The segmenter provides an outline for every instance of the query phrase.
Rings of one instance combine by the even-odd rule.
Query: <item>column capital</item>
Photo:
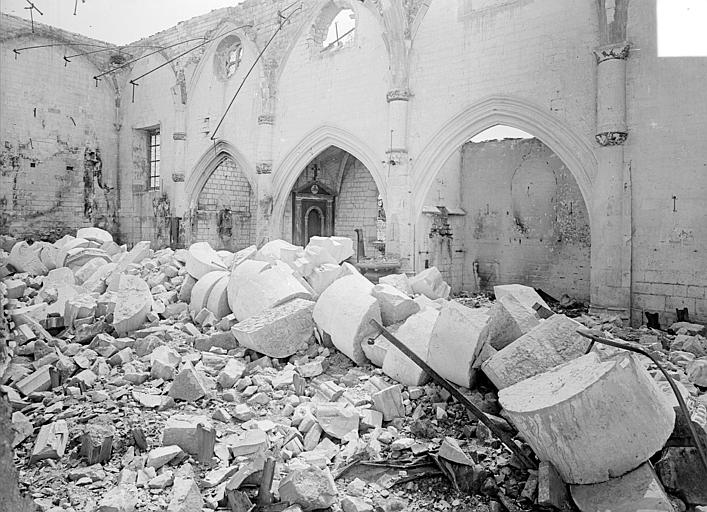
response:
[[[621,42],[619,43],[614,43],[596,48],[594,52],[598,64],[605,61],[614,59],[625,60],[629,57],[630,43],[626,42]]]
[[[274,115],[270,114],[262,114],[258,116],[258,124],[261,125],[273,125],[274,123]]]
[[[261,162],[256,165],[256,174],[271,174],[272,172],[272,163],[268,162]]]
[[[171,174],[172,180],[172,181],[176,183],[183,182],[185,181],[185,174],[183,173],[179,173],[175,172]]]
[[[595,136],[596,141],[602,146],[612,146],[623,145],[627,139],[628,133],[624,131],[606,131],[608,132],[603,132],[596,135]]]
[[[412,93],[409,89],[405,88],[395,88],[397,89],[392,89],[387,92],[386,97],[387,102],[389,103],[393,101],[408,101],[412,97]]]

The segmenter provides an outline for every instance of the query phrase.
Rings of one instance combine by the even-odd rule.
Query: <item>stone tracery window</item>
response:
[[[243,52],[243,46],[239,37],[235,35],[230,35],[221,40],[217,47],[214,57],[214,71],[216,76],[222,80],[228,80],[234,76],[237,71],[240,64]]]
[[[311,28],[310,35],[308,39],[313,56],[323,56],[354,44],[357,25],[357,17],[354,8],[345,0],[331,0],[322,10],[315,20]]]

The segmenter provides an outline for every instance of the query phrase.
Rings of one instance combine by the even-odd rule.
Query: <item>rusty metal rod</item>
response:
[[[637,353],[648,357],[658,368],[665,377],[675,395],[682,413],[686,419],[690,433],[705,470],[707,470],[707,454],[699,438],[692,421],[689,410],[674,380],[657,360],[657,359],[647,352],[640,348],[605,338],[599,334],[591,330],[585,329],[577,329],[577,333],[594,342]]]
[[[520,462],[528,469],[537,469],[537,465],[518,447],[508,433],[504,431],[491,420],[454,386],[432,369],[430,366],[379,323],[375,320],[371,319],[370,324],[377,328],[383,336],[428,374],[432,380],[445,389],[458,401],[463,405],[501,441],[510,451],[514,453]]]

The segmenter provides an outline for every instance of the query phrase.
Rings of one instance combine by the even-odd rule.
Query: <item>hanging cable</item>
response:
[[[293,15],[302,9],[302,4],[296,9],[283,20],[281,22],[279,26],[267,42],[245,75],[225,111],[219,121],[210,138],[215,142],[215,136],[238,95],[249,76],[265,52],[276,36]]]
[[[134,95],[135,87],[139,85],[137,81],[178,59],[203,46],[211,42],[216,39],[224,36],[237,30],[252,26],[253,25],[247,24],[232,29],[223,33],[218,36],[211,39],[206,40],[198,45],[180,54],[173,58],[168,60],[160,65],[135,78],[130,80],[129,82],[133,87],[133,103],[134,101]]]

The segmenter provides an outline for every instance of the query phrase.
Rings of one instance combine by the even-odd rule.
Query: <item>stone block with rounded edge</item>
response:
[[[425,361],[428,355],[429,345],[434,328],[440,314],[437,310],[427,309],[413,315],[408,318],[397,331],[396,336],[405,346]],[[391,346],[386,354],[382,369],[390,377],[404,385],[411,386],[420,386],[430,378],[422,369],[395,346]]]
[[[570,489],[573,500],[581,512],[676,512],[670,501],[649,462],[643,464],[636,469],[620,477],[612,479],[606,482],[589,485],[571,485]]]
[[[490,308],[489,313],[490,318],[481,336],[483,343],[489,343],[495,350],[500,350],[523,335],[529,332],[540,324],[540,320],[534,310],[528,308],[522,304],[512,295],[506,295],[497,299],[496,303]]]
[[[442,306],[430,338],[426,362],[444,378],[460,386],[471,387],[472,367],[482,349],[483,343],[480,337],[488,319],[488,308],[470,308],[453,301],[449,301]]]
[[[198,242],[191,245],[188,250],[186,265],[187,272],[193,277],[198,280],[210,272],[215,271],[224,271],[228,269],[225,266],[215,250],[210,246],[208,242]]]
[[[258,273],[250,279],[246,279],[239,283],[236,292],[235,301],[233,305],[233,312],[238,320],[241,321],[296,298],[311,299],[312,294],[285,264],[278,265],[274,264]],[[235,270],[237,270],[244,266],[246,262]]]
[[[237,297],[237,293],[240,287],[246,282],[255,278],[262,271],[271,266],[271,264],[267,262],[252,259],[248,259],[232,269],[227,288],[227,292],[229,307],[234,311]]]
[[[586,352],[590,342],[575,331],[583,326],[579,323],[563,315],[554,315],[543,321],[536,327],[507,346],[493,354],[481,367],[486,376],[500,389],[507,387],[581,356]]]
[[[115,308],[113,312],[113,327],[121,337],[132,331],[138,330],[145,322],[153,306],[153,301],[150,289],[146,282],[139,277],[133,275],[123,274],[119,276],[117,295],[115,299]]]
[[[437,268],[433,266],[422,271],[413,277],[408,279],[414,293],[424,295],[433,300],[441,298],[444,299],[448,298],[451,290],[450,286],[444,281],[440,272]]]
[[[512,422],[540,459],[551,461],[566,483],[587,484],[603,482],[631,471],[647,460],[663,447],[673,430],[675,415],[673,408],[645,368],[630,355],[624,354],[602,361],[596,353],[590,353],[544,373],[520,382],[499,391],[499,402]]]
[[[506,296],[511,296],[517,300],[520,304],[532,313],[536,312],[533,307],[537,303],[546,308],[550,309],[548,305],[532,287],[519,284],[509,284],[505,285],[498,285],[494,286],[494,293],[497,301]]]
[[[351,274],[338,279],[327,288],[319,297],[314,308],[313,317],[318,329],[329,336],[334,346],[357,364],[364,364],[367,359],[360,344],[369,338],[378,335],[377,329],[370,324],[371,318],[381,323],[380,307],[377,299],[370,295],[374,285],[358,274]]]
[[[100,267],[109,263],[105,261],[105,259],[100,257],[96,257],[91,259],[88,261],[74,272],[77,284],[82,284],[96,272]]]
[[[206,304],[206,308],[213,313],[216,319],[218,320],[230,314],[231,310],[228,304],[227,288],[231,276],[227,273],[218,280],[211,290]]]
[[[101,244],[108,242],[112,242],[113,238],[111,234],[107,231],[100,228],[94,227],[87,227],[85,228],[81,228],[77,230],[76,237],[81,238]]]
[[[393,286],[386,284],[377,284],[372,291],[372,296],[379,300],[383,325],[387,326],[407,320],[408,317],[420,311],[420,306],[412,299],[407,295]]]
[[[314,325],[312,314],[315,305],[313,301],[298,298],[267,310],[257,315],[252,316],[232,327],[231,332],[239,343],[241,345],[271,357],[280,358],[289,357],[301,349],[305,349],[313,333]]]
[[[223,278],[228,278],[229,276],[228,272],[218,270],[209,272],[201,277],[194,286],[191,291],[190,304],[190,311],[195,314],[207,307],[210,294],[216,283]]]

